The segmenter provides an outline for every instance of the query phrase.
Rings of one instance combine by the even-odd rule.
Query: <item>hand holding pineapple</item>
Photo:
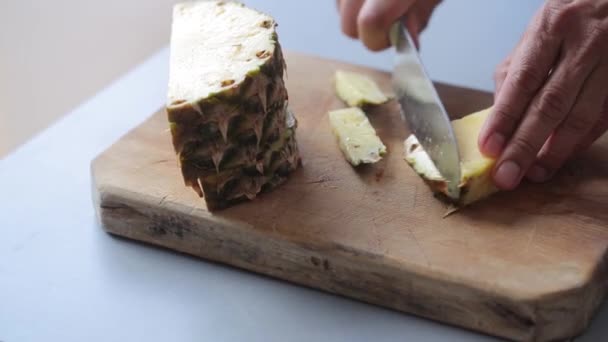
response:
[[[523,177],[539,182],[546,181],[573,155],[587,148],[608,129],[608,15],[608,0],[584,0],[572,1],[550,0],[545,2],[531,23],[521,41],[510,57],[499,67],[496,76],[496,90],[494,110],[479,137],[480,149],[487,155],[499,158],[494,173],[495,182],[500,188],[511,189],[517,186]]]
[[[496,70],[495,105],[479,135],[478,146],[485,155],[497,159],[492,175],[494,183],[501,189],[514,189],[524,177],[537,182],[546,181],[573,155],[586,149],[608,129],[608,18],[608,0],[547,0],[540,9],[512,54]],[[359,39],[371,50],[380,50],[388,47],[388,33],[391,23],[406,14],[408,28],[415,37],[424,29],[434,9],[441,2],[437,0],[338,0],[344,34]]]

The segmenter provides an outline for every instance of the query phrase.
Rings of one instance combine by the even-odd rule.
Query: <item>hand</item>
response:
[[[503,189],[514,189],[524,177],[537,182],[547,181],[574,154],[587,148],[608,129],[608,0],[547,0],[537,14],[514,51],[499,67],[496,76],[496,89],[494,109],[479,137],[479,147],[484,154],[498,158],[493,177],[497,186]]]
[[[341,26],[344,33],[352,38],[359,38],[367,48],[373,51],[380,51],[390,46],[389,39],[389,33],[391,25],[406,14],[406,25],[417,47],[419,46],[419,35],[425,28],[434,10],[441,0],[337,0],[337,4],[341,18]]]

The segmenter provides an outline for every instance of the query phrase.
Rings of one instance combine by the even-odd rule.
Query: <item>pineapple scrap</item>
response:
[[[336,137],[340,148],[347,161],[354,166],[362,164],[376,163],[381,160],[383,155],[385,155],[387,150],[385,146],[377,135],[365,114],[360,108],[355,107],[336,110],[329,112],[329,118],[332,131]]]
[[[491,110],[490,108],[474,113],[457,120],[452,121],[453,128],[460,152],[461,166],[460,197],[451,199],[447,194],[447,182],[441,175],[428,155],[424,150],[415,136],[411,135],[405,140],[405,158],[408,163],[430,188],[433,192],[441,194],[456,206],[461,207],[482,199],[498,191],[491,178],[491,173],[496,161],[483,155],[478,149],[477,138],[481,129]]]
[[[385,95],[371,78],[362,74],[338,70],[335,74],[334,83],[338,97],[349,106],[354,107],[359,107],[369,105],[379,105],[387,102],[391,99]]]

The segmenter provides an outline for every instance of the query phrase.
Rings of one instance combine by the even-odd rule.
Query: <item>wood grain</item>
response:
[[[386,91],[390,91],[390,78],[386,73],[288,52],[288,86],[292,108],[299,119],[298,140],[304,164],[285,185],[250,202],[211,215],[194,192],[184,186],[171,145],[164,112],[160,111],[104,152],[92,164],[95,203],[104,229],[110,233],[168,248],[316,288],[455,325],[516,340],[552,340],[570,337],[582,333],[606,293],[606,252],[608,240],[608,141],[604,139],[586,154],[566,167],[552,182],[544,185],[525,184],[516,191],[499,194],[445,218],[446,206],[435,198],[404,160],[402,142],[408,133],[393,102],[372,111],[369,116],[389,150],[387,157],[376,165],[353,170],[342,157],[328,125],[327,110],[344,107],[332,92],[331,77],[337,68],[365,72],[377,80]],[[437,86],[449,112],[456,117],[487,107],[493,102],[491,94],[445,85]]]

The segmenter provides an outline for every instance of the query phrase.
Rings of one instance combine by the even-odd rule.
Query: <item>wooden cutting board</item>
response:
[[[608,238],[608,140],[604,139],[587,154],[566,167],[551,183],[543,185],[526,184],[514,192],[500,194],[445,218],[446,205],[436,199],[403,159],[403,140],[408,134],[394,102],[370,112],[369,116],[389,150],[388,156],[376,165],[355,170],[345,162],[330,131],[326,111],[344,106],[333,94],[332,75],[337,68],[364,72],[377,80],[386,91],[390,91],[390,76],[385,73],[338,62],[288,53],[288,86],[292,108],[299,119],[297,135],[304,165],[280,188],[255,200],[214,214],[208,212],[202,199],[183,184],[172,147],[165,115],[162,110],[113,145],[93,162],[94,195],[99,217],[105,230],[114,234],[164,247],[402,311],[491,334],[519,340],[544,340],[568,337],[582,333],[606,293],[607,275],[605,264]],[[439,84],[438,89],[449,112],[456,117],[487,107],[492,103],[492,94]]]

